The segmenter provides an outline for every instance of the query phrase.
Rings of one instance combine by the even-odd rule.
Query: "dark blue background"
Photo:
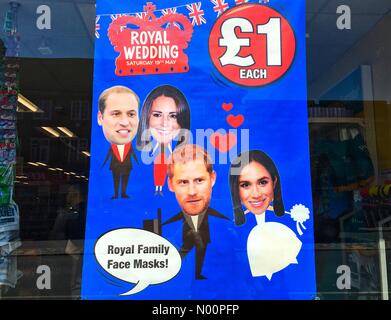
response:
[[[96,299],[312,299],[316,291],[314,263],[313,228],[309,158],[305,58],[305,1],[271,0],[269,5],[280,12],[290,23],[296,35],[296,55],[292,66],[282,78],[270,85],[260,88],[243,88],[230,83],[220,76],[211,63],[208,51],[208,41],[209,33],[217,16],[210,1],[201,1],[207,24],[200,26],[195,26],[191,42],[185,52],[189,58],[190,72],[180,74],[116,77],[114,73],[117,54],[113,49],[107,37],[106,31],[111,21],[110,14],[141,12],[145,1],[126,2],[109,0],[97,2],[97,15],[101,15],[101,37],[96,40],[95,57],[90,181],[82,292],[83,298]],[[148,287],[138,294],[124,297],[117,296],[131,289],[134,285],[111,278],[97,263],[93,254],[95,240],[110,229],[128,227],[142,228],[143,220],[157,218],[157,208],[162,208],[163,222],[180,210],[173,193],[168,190],[167,183],[163,190],[165,197],[154,197],[153,165],[135,165],[131,173],[128,190],[133,199],[109,200],[113,193],[112,177],[107,165],[101,168],[109,147],[96,120],[98,98],[102,90],[114,85],[124,85],[134,89],[142,101],[153,88],[163,84],[170,84],[179,88],[186,95],[191,111],[191,130],[194,135],[196,129],[231,129],[225,119],[228,113],[221,108],[221,104],[232,102],[234,106],[230,113],[244,115],[245,121],[241,129],[250,129],[250,149],[261,149],[273,158],[280,172],[285,209],[289,211],[293,205],[300,203],[311,209],[311,219],[305,222],[304,236],[297,236],[304,244],[297,258],[299,263],[274,274],[270,282],[266,277],[251,277],[246,250],[248,234],[255,225],[255,218],[249,213],[246,225],[238,228],[234,224],[228,181],[229,164],[218,164],[213,167],[217,173],[217,180],[213,190],[211,206],[229,217],[231,221],[209,218],[212,241],[207,250],[203,272],[209,279],[205,281],[194,281],[194,251],[184,260],[179,274],[169,282]],[[182,228],[181,221],[163,227],[163,235],[179,249],[181,244]],[[190,1],[154,1],[158,10],[178,6],[177,13],[187,14],[189,10],[182,6]],[[278,221],[288,226],[296,233],[296,224],[289,215],[279,218],[268,212],[265,221]],[[235,5],[234,0],[228,0],[230,7]],[[102,277],[102,273],[115,282]],[[142,156],[136,151],[139,161]]]

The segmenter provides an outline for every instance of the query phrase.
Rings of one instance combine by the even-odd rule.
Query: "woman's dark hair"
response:
[[[173,86],[169,85],[161,85],[152,90],[148,95],[143,103],[137,135],[137,149],[144,151],[150,151],[152,148],[151,141],[151,137],[148,133],[148,138],[146,139],[142,136],[149,128],[148,124],[153,102],[156,99],[161,96],[169,97],[173,99],[177,107],[177,121],[182,131],[180,140],[177,144],[177,146],[186,141],[187,136],[186,131],[190,130],[190,111],[188,103],[183,93],[177,88]]]
[[[231,163],[229,179],[230,189],[234,213],[235,224],[240,225],[244,224],[246,220],[244,211],[243,210],[239,195],[239,179],[241,171],[244,167],[252,162],[256,162],[262,165],[269,173],[274,183],[274,198],[273,203],[274,211],[277,216],[281,216],[285,214],[285,212],[282,197],[280,176],[276,167],[272,159],[265,153],[259,150],[251,150],[240,154]]]

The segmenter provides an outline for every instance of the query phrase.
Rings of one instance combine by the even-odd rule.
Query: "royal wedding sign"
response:
[[[229,0],[175,1],[137,1],[99,0],[96,7],[93,115],[87,221],[81,296],[85,299],[207,299],[314,299],[316,290],[314,260],[313,217],[311,194],[307,116],[305,40],[305,1],[272,0],[268,1]]]

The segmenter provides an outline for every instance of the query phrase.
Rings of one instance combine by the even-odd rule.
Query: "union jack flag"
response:
[[[248,2],[250,0],[235,0],[235,4],[238,5],[243,4]]]
[[[199,3],[193,3],[189,5],[186,5],[187,9],[190,11],[189,16],[192,20],[192,25],[197,25],[206,24],[206,19],[202,16],[204,16],[204,12],[205,11],[201,10],[201,2],[197,2]]]
[[[100,36],[99,32],[100,28],[100,23],[98,23],[100,19],[100,16],[96,16],[95,29],[95,34],[96,38],[98,38],[99,40]]]
[[[163,15],[164,16],[170,14],[175,14],[177,9],[175,6],[174,8],[172,8],[162,9],[161,11]],[[173,26],[174,26],[180,29],[180,26],[176,23],[174,21]],[[168,23],[167,26],[168,28],[170,25],[170,23]]]
[[[225,0],[211,0],[211,1],[214,5],[213,9],[216,13],[217,11],[217,17],[219,17],[223,12],[229,8],[229,6],[226,2],[225,4]]]
[[[112,21],[113,21],[120,17],[127,16],[129,15],[125,14],[111,14],[110,17]]]
[[[145,19],[147,15],[147,12],[143,12],[139,13],[135,13],[137,14],[135,15],[141,19]]]
[[[162,14],[165,15],[173,13],[176,13],[177,8],[175,6],[174,8],[170,8],[164,9],[161,10]]]

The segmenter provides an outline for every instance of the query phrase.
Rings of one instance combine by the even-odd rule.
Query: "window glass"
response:
[[[95,15],[95,0],[66,0],[45,2],[21,0],[17,3],[0,2],[0,32],[2,56],[0,66],[1,98],[0,151],[0,212],[10,212],[14,220],[7,224],[7,231],[0,230],[0,299],[49,298],[80,299],[80,293],[90,162],[91,126],[96,117],[92,112],[94,45],[99,27]],[[390,0],[363,1],[345,0],[306,0],[306,35],[308,116],[314,224],[317,288],[317,299],[389,299],[390,270],[391,176],[391,137],[390,133],[391,113],[391,41],[388,33],[391,28]],[[42,274],[50,274],[50,282],[38,280]],[[15,113],[6,105],[15,105]],[[273,7],[273,0],[264,1]]]

